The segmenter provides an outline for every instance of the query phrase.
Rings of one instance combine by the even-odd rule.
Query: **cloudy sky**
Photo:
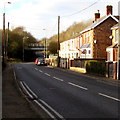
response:
[[[44,37],[48,37],[48,38],[55,34],[57,34],[57,28],[58,16],[60,16],[61,17],[60,22],[60,30],[61,32],[65,30],[71,25],[75,22],[78,22],[94,18],[94,13],[98,11],[96,10],[100,10],[101,16],[104,16],[106,13],[106,5],[112,5],[113,7],[113,13],[114,15],[118,15],[118,3],[120,0],[0,0],[0,20],[1,18],[0,25],[0,29],[2,29],[2,15],[5,10],[6,15],[6,27],[9,20],[10,24],[10,29],[15,28],[13,27],[21,26],[25,27],[25,31],[26,30],[32,34],[35,38],[40,39]],[[11,4],[7,4],[7,2],[11,2]],[[5,9],[4,8],[5,5]]]

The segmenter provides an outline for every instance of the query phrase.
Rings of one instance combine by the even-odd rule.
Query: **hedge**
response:
[[[101,61],[93,60],[89,60],[85,62],[85,66],[87,74],[88,73],[93,73],[101,75],[105,75],[106,73],[106,66],[105,62]]]

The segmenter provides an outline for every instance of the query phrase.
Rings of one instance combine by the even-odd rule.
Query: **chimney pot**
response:
[[[112,16],[112,9],[113,9],[111,5],[107,5],[106,8],[106,15],[107,15],[111,14]]]
[[[95,13],[95,21],[98,21],[96,20],[100,18],[100,14],[98,9],[98,13]]]

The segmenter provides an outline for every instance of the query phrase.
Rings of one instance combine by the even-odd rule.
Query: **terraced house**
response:
[[[117,75],[118,71],[117,73],[118,69],[117,71],[118,56],[118,47],[119,33],[119,27],[118,26],[120,25],[117,24],[115,25],[111,28],[112,32],[112,35],[110,37],[112,40],[112,45],[108,47],[107,46],[106,52],[107,50],[107,62],[106,60],[107,63],[108,77],[113,77],[111,78],[117,79]]]
[[[107,59],[107,55],[106,48],[112,45],[112,41],[110,37],[112,34],[112,32],[111,27],[118,23],[118,16],[116,16],[112,15],[113,7],[111,5],[107,5],[109,6],[106,6],[106,15],[101,17],[100,15],[100,11],[98,10],[97,14],[96,12],[95,15],[94,20],[92,24],[82,31],[80,32],[79,36],[73,39],[74,47],[76,49],[72,50],[68,49],[68,47],[72,46],[72,43],[66,45],[67,41],[61,43],[60,46],[65,46],[64,47],[64,50],[63,47],[60,48],[60,57],[63,58],[70,58],[75,59],[77,58],[81,60],[82,59],[101,59],[105,60]],[[70,41],[69,39],[68,41]],[[78,42],[75,42],[76,41]],[[70,56],[72,57],[69,57]]]
[[[82,39],[81,37],[82,42],[81,42],[82,44],[80,48],[81,52],[80,58],[84,58],[101,59],[106,59],[107,57],[106,48],[112,44],[112,40],[108,37],[112,34],[111,27],[118,23],[118,21],[117,16],[113,16],[112,13],[112,6],[107,6],[106,9],[106,15],[102,17],[100,17],[100,14],[98,10],[98,13],[95,13],[95,19],[94,23],[81,32],[80,32]]]
[[[60,51],[59,51],[61,58],[69,58],[70,60],[76,58],[78,58],[80,55],[80,51],[79,50],[80,46],[79,37],[76,37],[76,38],[65,41],[61,43],[60,44]]]

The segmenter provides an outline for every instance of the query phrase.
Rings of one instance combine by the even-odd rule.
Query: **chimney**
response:
[[[111,14],[112,16],[112,6],[111,5],[107,5],[106,8],[106,15],[107,15]]]
[[[98,13],[95,13],[95,21],[98,21],[96,20],[100,18],[100,14],[98,9]]]

